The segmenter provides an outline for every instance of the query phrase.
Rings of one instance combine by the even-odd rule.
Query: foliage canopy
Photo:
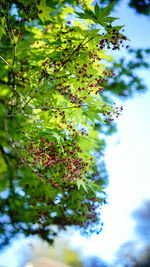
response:
[[[101,170],[100,174],[97,161],[101,156],[105,143],[99,139],[99,131],[103,125],[110,125],[116,116],[118,117],[122,109],[116,106],[103,96],[103,92],[108,79],[114,77],[113,70],[106,67],[105,60],[112,60],[106,53],[106,49],[119,50],[127,38],[120,32],[123,26],[112,26],[112,22],[117,19],[110,16],[113,3],[102,9],[96,3],[95,7],[90,6],[90,1],[31,1],[20,0],[7,2],[2,0],[0,6],[0,32],[1,36],[0,77],[1,88],[0,95],[1,122],[2,128],[0,133],[1,143],[0,149],[1,155],[0,160],[1,164],[0,177],[1,215],[0,224],[1,246],[8,243],[9,239],[15,234],[22,233],[26,235],[36,234],[51,243],[59,230],[74,225],[89,233],[95,231],[99,232],[100,222],[100,207],[105,201],[104,187],[105,181]]]

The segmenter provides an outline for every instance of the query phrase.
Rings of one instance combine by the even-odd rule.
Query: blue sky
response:
[[[118,133],[109,138],[105,156],[107,167],[109,174],[109,185],[107,189],[108,199],[108,205],[103,206],[102,218],[104,222],[103,230],[99,236],[95,235],[87,241],[86,238],[79,238],[77,233],[72,243],[74,247],[80,247],[81,254],[85,255],[94,254],[98,255],[106,260],[111,261],[113,260],[117,251],[123,243],[129,240],[139,239],[134,230],[135,222],[131,215],[132,211],[139,207],[143,201],[150,197],[150,170],[149,165],[150,143],[149,139],[150,137],[150,127],[149,123],[150,113],[150,109],[149,105],[150,101],[150,92],[148,92],[144,95],[138,95],[132,100],[122,103],[124,106],[124,111],[122,117],[119,118],[118,123]],[[78,240],[80,239],[80,246]]]
[[[94,235],[87,242],[85,238],[79,238],[77,233],[73,241],[73,246],[80,249],[80,253],[84,255],[90,255],[95,254],[106,260],[111,262],[115,258],[115,254],[123,243],[130,240],[139,240],[134,230],[135,223],[136,223],[131,215],[134,210],[141,206],[143,201],[150,198],[150,170],[149,166],[150,150],[150,78],[149,71],[140,70],[138,73],[144,80],[148,88],[147,92],[143,94],[136,93],[134,97],[125,101],[114,99],[117,105],[123,105],[124,109],[122,115],[117,121],[118,130],[116,134],[107,139],[107,147],[105,155],[105,158],[109,175],[109,185],[107,189],[108,199],[109,205],[103,207],[102,217],[104,224],[103,230],[99,236]],[[127,1],[120,1],[120,4],[116,7],[113,15],[120,18],[118,21],[120,25],[125,25],[125,32],[130,40],[129,45],[134,48],[148,48],[150,41],[149,29],[150,29],[150,19],[141,15],[137,15],[135,11],[130,8],[127,8]],[[80,246],[78,243],[77,239],[80,239]]]
[[[72,246],[78,248],[83,255],[97,254],[106,260],[111,261],[115,257],[115,253],[124,242],[132,239],[136,239],[137,237],[134,231],[135,222],[131,216],[132,211],[139,207],[142,202],[150,197],[150,170],[149,166],[150,146],[150,89],[144,94],[136,94],[133,98],[123,102],[117,99],[114,99],[117,105],[123,105],[124,109],[121,117],[117,120],[118,130],[116,134],[108,138],[105,158],[109,175],[109,185],[107,189],[108,199],[109,205],[105,205],[102,212],[102,218],[104,222],[104,227],[102,232],[99,236],[94,235],[88,240],[82,237],[77,232],[71,240]],[[150,43],[150,37],[149,33],[150,25],[150,19],[141,15],[136,15],[134,10],[127,8],[127,1],[122,0],[115,9],[114,16],[121,18],[118,21],[120,25],[125,25],[125,31],[129,39],[131,40],[129,46],[134,47],[147,48]],[[18,244],[20,243],[17,243],[3,254],[0,255],[0,266],[10,266],[10,258],[11,260],[11,267],[18,267],[18,262],[23,260],[25,251],[28,256],[30,251],[27,242]],[[144,79],[146,84],[150,88],[149,72],[142,70],[140,74]],[[19,254],[16,254],[21,244],[21,248]]]

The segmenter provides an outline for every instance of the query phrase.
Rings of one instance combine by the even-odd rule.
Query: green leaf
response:
[[[97,2],[94,8],[95,14],[98,18],[99,14],[100,16],[101,10],[98,5]]]
[[[40,5],[37,5],[38,9],[39,10],[38,15],[42,22],[45,23],[45,21],[50,20],[52,20],[52,16],[51,18],[50,13],[55,9],[53,9],[46,5],[46,0],[42,0],[40,3]]]
[[[94,193],[96,196],[96,192],[91,184],[89,182],[88,186]]]
[[[101,15],[105,17],[109,15],[112,10],[114,5],[115,5],[117,1],[115,1],[113,2],[104,8],[101,9]]]
[[[74,12],[80,17],[78,18],[85,19],[89,19],[89,16],[84,13]]]
[[[111,23],[116,20],[120,18],[110,17],[106,17],[105,20],[106,23]]]
[[[87,7],[84,11],[86,15],[87,14],[89,16],[95,17],[95,15],[92,10],[91,10],[88,8]]]
[[[92,191],[96,193],[97,192],[102,192],[103,191],[102,187],[97,184],[93,181],[91,181],[88,186],[89,186]]]
[[[80,18],[92,20],[96,23],[96,21],[97,17],[95,15],[93,11],[87,8],[85,10],[84,8],[84,13],[80,13],[76,12],[77,16],[78,14]]]
[[[121,25],[123,26],[116,26],[111,28],[111,30],[116,29],[118,31],[124,27],[126,25]]]
[[[3,35],[6,35],[5,26],[5,19],[4,18],[0,18],[0,41]]]
[[[77,186],[79,191],[81,186],[82,186],[85,191],[88,192],[86,185],[86,183],[82,180],[78,179],[77,182]]]

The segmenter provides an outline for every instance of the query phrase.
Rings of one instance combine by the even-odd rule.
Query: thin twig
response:
[[[24,108],[24,110],[29,110],[27,109],[32,110],[39,109],[47,111],[45,110],[50,109],[56,109],[57,110],[62,109],[66,109],[79,108],[80,106],[79,104],[78,106],[66,107],[59,106],[55,107],[51,106],[47,107],[48,106],[42,107],[35,107],[31,108],[33,107]],[[20,109],[18,112],[15,112],[11,114],[8,114],[7,117],[12,117],[17,114],[20,113]]]
[[[81,106],[79,105],[77,106],[72,106],[68,107],[56,106],[58,107],[51,106],[37,107],[32,107],[34,108],[28,107],[30,108],[24,108],[27,109],[32,109],[30,110],[35,109],[46,109],[44,110],[49,109],[66,109],[77,108]]]
[[[14,53],[12,65],[13,67],[15,62],[16,56],[16,43],[13,44],[14,48]]]
[[[15,36],[13,31],[9,18],[8,21],[9,19],[9,24],[11,31],[13,39],[13,45],[16,46]]]
[[[16,91],[15,78],[15,74],[13,73],[14,63],[15,65],[16,53],[16,43],[13,44],[14,50],[14,54],[12,64],[13,69],[12,67],[13,82],[12,87],[13,85],[13,91],[15,92]]]
[[[39,90],[43,88],[49,81],[54,79],[54,75],[48,79],[42,86],[38,87],[37,88],[34,93],[26,103],[22,109],[26,109],[25,108],[35,96]]]
[[[0,55],[1,60],[5,63],[11,68],[13,67],[1,56]]]
[[[55,78],[55,76],[61,69],[70,59],[77,51],[79,51],[80,48],[84,41],[87,37],[86,36],[78,46],[66,60],[67,61],[64,61],[57,71],[58,72],[54,73],[54,75],[47,80],[44,84],[36,89],[34,93],[26,103],[22,109],[24,109],[35,96],[50,80],[54,80]]]

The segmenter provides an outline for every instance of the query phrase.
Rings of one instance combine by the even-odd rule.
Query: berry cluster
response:
[[[103,201],[97,197],[93,197],[94,193],[89,192],[89,196],[85,195],[83,190],[80,191],[80,195],[81,199],[75,198],[78,203],[78,208],[74,204],[74,197],[71,193],[77,188],[76,185],[78,179],[82,180],[83,182],[87,183],[88,173],[91,167],[90,161],[92,165],[93,158],[90,158],[87,163],[84,159],[78,156],[78,155],[83,153],[75,141],[70,142],[66,138],[63,143],[63,146],[57,143],[56,141],[41,137],[38,143],[29,146],[28,148],[26,147],[28,155],[28,163],[38,170],[40,176],[46,178],[46,183],[52,188],[56,189],[62,194],[61,197],[57,196],[58,199],[44,200],[44,196],[37,196],[33,192],[33,197],[30,201],[33,206],[36,204],[33,203],[38,201],[41,203],[47,203],[48,207],[44,206],[40,209],[40,207],[35,219],[39,222],[39,225],[43,225],[47,223],[51,224],[52,217],[51,216],[53,210],[56,214],[53,219],[53,223],[55,223],[63,228],[67,225],[76,225],[90,232],[91,227],[96,230],[96,226],[100,219],[97,211]],[[87,135],[86,131],[83,127],[81,130],[81,135]],[[62,217],[62,220],[59,216],[59,208]],[[70,130],[77,134],[72,130],[74,130],[70,124]],[[45,177],[44,173],[47,173],[47,177]],[[57,204],[59,200],[59,206],[58,208]],[[55,211],[57,205],[57,214]],[[41,207],[41,204],[38,206]]]
[[[114,122],[114,115],[117,119],[123,110],[123,107],[122,106],[120,107],[115,106],[115,102],[114,104],[114,107],[113,108],[114,112],[108,111],[105,110],[106,105],[104,103],[103,108],[103,113],[102,111],[103,116],[107,116],[106,115],[108,116],[108,121],[112,122],[113,120]]]
[[[69,225],[79,226],[80,228],[85,229],[88,233],[92,232],[92,229],[97,230],[98,225],[100,225],[100,216],[99,218],[100,203],[103,204],[100,198],[98,203],[98,198],[92,197],[85,197],[81,194],[81,198],[76,197],[76,199],[78,206],[74,205],[74,198],[71,193],[69,188],[64,186],[62,194],[61,192],[53,198],[49,199],[43,195],[37,194],[33,191],[32,199],[29,200],[31,206],[35,206],[39,203],[37,211],[35,216],[33,219],[33,223],[38,222],[40,226],[55,224],[59,225],[59,227],[63,228]],[[42,205],[43,202],[46,205]]]
[[[65,85],[61,83],[59,83],[57,88],[61,95],[66,96],[68,96],[69,100],[72,104],[77,104],[78,106],[79,108],[80,106],[84,101],[85,103],[85,101],[87,97],[85,96],[81,96],[75,92],[73,93],[71,90],[71,86],[69,85]],[[77,91],[84,91],[85,89],[84,87],[80,88],[80,86]]]
[[[95,45],[97,46],[99,50],[102,50],[107,47],[107,49],[118,50],[120,46],[121,43],[122,47],[124,47],[124,42],[122,42],[127,40],[127,37],[124,35],[120,34],[117,30],[110,27],[108,32],[106,33],[108,34],[104,34],[103,32],[103,39],[100,40],[99,45]],[[126,49],[130,48],[129,47],[127,44]]]
[[[38,169],[40,173],[45,172],[45,167],[49,172],[51,177],[49,179],[47,176],[47,183],[50,183],[51,186],[61,188],[62,185],[70,183],[72,184],[76,183],[78,179],[82,180],[86,182],[85,176],[88,170],[91,166],[84,160],[77,155],[83,152],[81,150],[74,140],[71,144],[69,140],[64,140],[63,146],[58,145],[55,141],[49,141],[47,137],[45,140],[42,136],[40,140],[36,146],[30,145],[27,151],[28,155],[30,156],[30,160],[28,160],[28,164],[31,164],[34,168],[34,166]],[[54,175],[59,172],[58,178]],[[81,135],[86,134],[82,130]],[[90,161],[93,161],[92,157]]]

